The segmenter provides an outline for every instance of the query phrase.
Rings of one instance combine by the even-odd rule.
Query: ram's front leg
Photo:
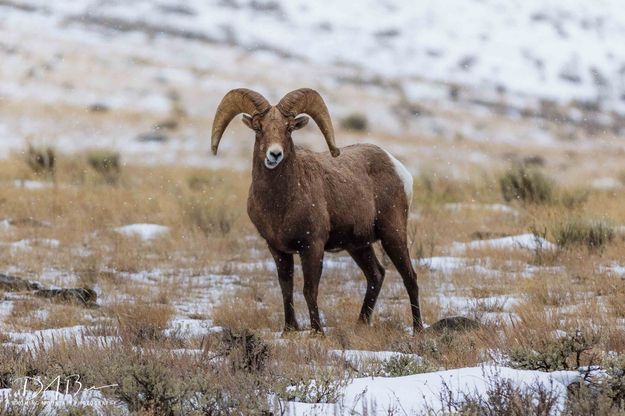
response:
[[[321,277],[324,252],[322,243],[316,245],[312,245],[300,251],[300,255],[304,278],[304,287],[303,292],[308,308],[310,317],[311,327],[313,331],[323,334],[323,329],[320,322],[318,305],[317,302],[319,282]]]
[[[284,328],[285,332],[299,330],[299,326],[296,319],[295,314],[293,300],[293,272],[294,268],[293,261],[293,255],[279,251],[269,247],[269,249],[275,261],[278,274],[278,277],[283,299],[285,318],[285,324]]]

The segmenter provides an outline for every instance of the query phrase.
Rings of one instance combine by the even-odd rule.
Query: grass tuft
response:
[[[138,303],[124,303],[113,306],[114,314],[117,316],[121,337],[133,344],[140,344],[149,341],[156,341],[164,339],[164,331],[168,326],[174,312],[173,308],[166,305],[150,305]]]
[[[522,167],[515,167],[503,174],[499,181],[503,198],[507,201],[519,201],[530,204],[545,204],[553,201],[554,195],[554,182],[538,170]]]
[[[577,219],[571,219],[558,224],[554,227],[553,232],[556,243],[562,248],[568,248],[576,246],[584,246],[591,250],[597,250],[602,248],[613,240],[615,235],[614,227],[606,221],[588,221]]]
[[[50,177],[54,176],[55,171],[56,153],[54,149],[50,147],[42,148],[37,148],[31,145],[29,145],[26,155],[26,161],[29,167],[33,172],[35,174],[39,176],[46,176]]]
[[[121,158],[119,153],[109,150],[97,150],[89,153],[87,157],[88,164],[99,174],[106,183],[111,184],[117,184],[119,180],[121,172]]]
[[[367,117],[363,114],[357,113],[353,113],[341,120],[341,127],[347,130],[362,132],[366,131],[368,128],[368,122]]]

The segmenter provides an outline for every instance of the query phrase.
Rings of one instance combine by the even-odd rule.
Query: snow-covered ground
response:
[[[530,392],[540,385],[559,399],[554,414],[558,414],[562,409],[568,385],[580,380],[580,373],[571,371],[548,372],[517,370],[505,367],[486,365],[480,367],[466,368],[400,377],[378,377],[358,378],[350,381],[341,390],[339,400],[335,403],[318,403],[282,402],[280,407],[293,416],[315,416],[353,414],[355,410],[374,415],[381,414],[392,414],[400,409],[405,414],[425,414],[429,411],[439,412],[444,410],[444,400],[450,394],[456,401],[467,395],[484,395],[498,381],[509,381],[514,388]],[[24,392],[10,389],[0,389],[0,399],[10,399],[14,404],[39,402],[46,406],[42,414],[53,415],[68,405],[90,406],[99,413],[104,414],[106,409],[116,408],[123,412],[127,410],[120,404],[105,398],[100,391],[114,386],[87,386],[84,390],[76,394],[65,394],[63,390],[31,391]],[[37,388],[36,379],[27,381]]]
[[[530,390],[539,384],[559,397],[560,401],[558,408],[562,409],[563,401],[566,396],[566,387],[580,378],[579,373],[571,371],[548,372],[517,370],[505,367],[489,366],[482,366],[392,378],[378,377],[359,378],[349,382],[345,388],[340,402],[329,404],[288,403],[289,414],[300,416],[348,414],[350,410],[356,410],[362,414],[392,414],[396,411],[402,414],[427,414],[427,411],[441,412],[445,410],[443,400],[449,392],[454,398],[459,399],[470,394],[485,395],[495,380],[509,380],[513,386],[525,390]]]

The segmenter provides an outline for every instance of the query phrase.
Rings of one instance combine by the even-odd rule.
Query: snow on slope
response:
[[[412,173],[443,168],[451,177],[462,177],[473,168],[500,167],[518,155],[541,154],[547,162],[547,168],[558,167],[556,179],[571,181],[609,177],[620,168],[623,145],[617,136],[625,134],[625,49],[618,47],[625,39],[625,15],[617,0],[553,2],[530,0],[519,2],[464,0],[309,1],[299,0],[134,0],[125,2],[92,0],[0,0],[0,105],[0,158],[24,149],[27,143],[53,147],[68,154],[96,148],[111,148],[141,163],[187,164],[241,170],[249,169],[249,132],[236,122],[228,129],[219,158],[209,158],[208,133],[217,104],[227,89],[244,86],[261,91],[273,103],[287,91],[303,86],[317,88],[324,97],[342,134],[336,136],[340,146],[366,140],[399,155]],[[363,135],[346,132],[339,121],[355,113],[366,115],[370,129]],[[315,150],[324,149],[314,125],[300,132],[300,141]],[[175,119],[177,127],[163,133],[164,140],[143,141],[144,134]],[[584,157],[571,166],[569,151],[577,152]],[[604,164],[597,166],[597,154]]]
[[[592,100],[601,97],[609,107],[625,110],[625,50],[619,46],[625,42],[625,9],[619,0],[548,2],[533,0],[519,2],[460,0],[415,2],[410,0],[364,1],[294,1],[194,0],[186,2],[138,0],[131,2],[62,1],[53,3],[37,0],[47,8],[94,23],[101,17],[113,20],[100,20],[100,24],[124,27],[123,22],[142,23],[143,30],[160,31],[171,35],[241,46],[250,51],[267,50],[281,55],[306,59],[312,63],[356,65],[367,74],[387,76],[391,78],[421,78],[435,81],[460,83],[477,87],[502,87],[517,93],[566,101],[573,99]]]

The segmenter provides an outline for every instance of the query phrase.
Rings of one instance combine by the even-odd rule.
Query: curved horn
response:
[[[322,132],[333,157],[337,157],[341,151],[336,147],[332,122],[327,108],[322,98],[318,92],[312,89],[307,88],[303,88],[292,91],[283,97],[277,105],[278,110],[286,117],[294,117],[301,113],[305,113],[311,116]]]
[[[254,91],[243,88],[230,90],[224,97],[218,107],[213,122],[211,144],[213,154],[216,154],[222,136],[226,128],[232,119],[237,115],[241,113],[246,113],[252,116],[264,113],[272,107],[267,100],[260,94]]]

